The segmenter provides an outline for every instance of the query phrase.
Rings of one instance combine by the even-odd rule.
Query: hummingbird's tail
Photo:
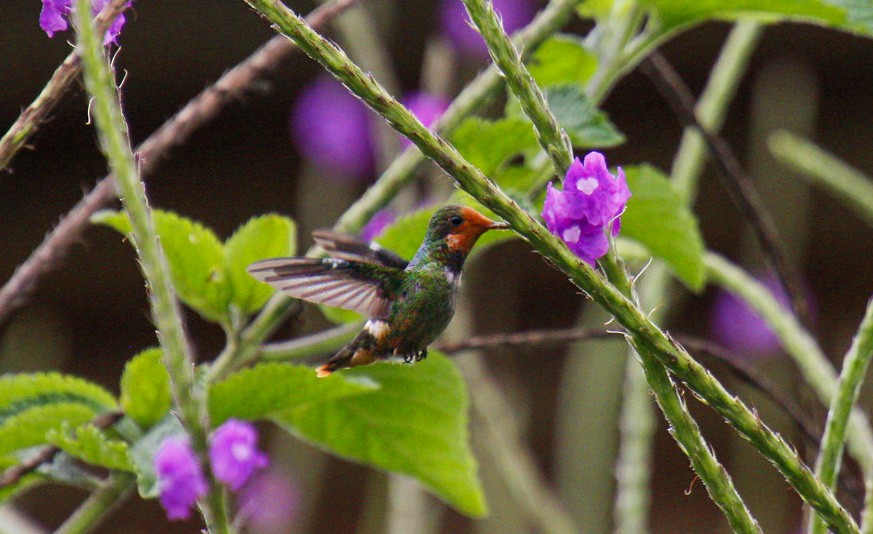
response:
[[[355,350],[347,346],[331,357],[329,361],[316,369],[317,377],[324,377],[328,376],[337,370],[351,366],[351,361],[355,354]]]
[[[375,343],[376,339],[370,331],[369,327],[365,325],[365,328],[346,346],[329,359],[327,363],[317,368],[317,377],[325,377],[340,369],[373,363],[376,359]]]

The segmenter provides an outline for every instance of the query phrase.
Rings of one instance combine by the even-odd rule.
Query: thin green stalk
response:
[[[524,112],[531,120],[536,130],[539,144],[552,160],[556,173],[564,175],[572,162],[572,148],[568,137],[558,124],[556,119],[549,109],[544,96],[523,63],[520,55],[503,29],[501,22],[490,1],[480,0],[463,0],[471,19],[482,35],[487,45],[490,55],[503,75],[510,90],[517,97]]]
[[[728,105],[733,98],[746,70],[751,55],[755,49],[762,33],[763,24],[753,21],[739,21],[732,29],[710,74],[707,85],[695,107],[695,113],[701,125],[711,132],[717,132],[722,128]],[[670,174],[674,187],[689,204],[696,196],[698,179],[708,152],[704,138],[697,129],[685,128]]]
[[[725,390],[721,384],[683,349],[659,329],[628,299],[597,275],[594,269],[579,259],[555,236],[550,233],[477,169],[464,159],[452,145],[426,128],[405,108],[384,91],[378,83],[352,63],[341,50],[312,30],[302,19],[276,0],[247,0],[251,5],[269,20],[282,33],[296,42],[303,51],[322,65],[456,180],[460,187],[509,223],[511,227],[557,268],[569,276],[572,282],[613,315],[627,330],[639,350],[648,350],[699,395],[774,463],[800,495],[820,513],[837,532],[857,532],[857,525],[828,489],[817,480],[785,441],[764,425],[751,410]]]
[[[785,349],[798,365],[806,381],[810,384],[822,403],[829,404],[838,393],[838,382],[836,373],[832,365],[809,333],[805,331],[794,315],[787,312],[766,288],[740,268],[721,256],[710,252],[704,258],[710,281],[737,295],[759,314],[771,329],[782,342]],[[866,476],[873,467],[873,433],[868,419],[860,409],[854,408],[849,419],[846,434],[850,454],[855,458]]]
[[[166,260],[155,230],[143,184],[139,178],[130,145],[127,126],[121,111],[118,94],[110,67],[92,18],[90,0],[78,0],[74,12],[78,37],[77,49],[82,59],[85,85],[93,100],[91,109],[97,128],[100,145],[115,178],[120,197],[128,214],[131,225],[131,238],[138,254],[143,272],[150,291],[150,302],[164,354],[163,361],[169,372],[173,393],[183,423],[191,437],[193,447],[203,459],[207,445],[207,437],[201,421],[202,401],[194,388],[194,362],[185,335],[179,306],[175,298]],[[201,504],[208,527],[218,533],[228,532],[228,523],[226,515],[215,509],[217,485],[212,484],[210,493]]]
[[[113,472],[102,485],[83,502],[64,522],[55,532],[55,534],[82,534],[97,528],[107,515],[128,498],[135,486],[136,479],[134,475],[126,472]]]
[[[873,182],[871,178],[811,142],[786,131],[778,131],[770,135],[769,144],[771,152],[781,161],[800,171],[800,176],[804,177],[812,184],[821,186],[843,202],[869,225],[873,228]]]
[[[835,489],[845,443],[846,429],[850,414],[856,402],[873,353],[873,298],[868,303],[865,315],[849,349],[844,358],[840,376],[837,394],[832,398],[816,464],[816,473],[824,484]],[[817,518],[811,518],[809,532],[817,534],[824,534],[827,527]],[[866,514],[862,531],[867,525],[870,515]],[[865,473],[869,481],[869,473]]]
[[[352,340],[361,330],[363,324],[359,321],[339,326],[307,336],[282,342],[268,344],[263,346],[262,359],[270,361],[278,361],[299,360],[314,356],[326,354],[337,350]]]
[[[718,461],[714,452],[704,438],[663,365],[645,348],[638,348],[634,340],[629,339],[639,357],[646,379],[654,394],[657,402],[669,424],[669,431],[691,462],[695,472],[702,480],[713,502],[722,510],[734,532],[751,533],[761,532],[760,527],[752,516],[733,484],[731,477]],[[628,297],[633,299],[633,291],[628,277],[620,259],[615,254],[614,250],[610,250],[600,261],[608,279]]]

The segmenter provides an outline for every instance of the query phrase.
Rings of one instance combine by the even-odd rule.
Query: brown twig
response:
[[[142,177],[152,173],[173,148],[182,145],[196,129],[215,117],[224,106],[243,95],[252,85],[296,49],[291,41],[282,36],[276,36],[198,95],[136,148]],[[21,264],[0,290],[0,324],[4,323],[12,313],[23,305],[39,278],[56,267],[85,228],[91,215],[116,198],[111,175],[103,178],[59,223],[46,237],[25,262]],[[315,9],[305,20],[315,28],[323,26],[333,17],[362,0],[334,0]]]
[[[787,259],[776,227],[748,175],[724,138],[702,126],[694,110],[694,99],[688,87],[663,55],[656,51],[640,64],[641,71],[648,76],[684,126],[698,130],[706,142],[720,171],[719,176],[731,199],[752,227],[763,250],[789,296],[794,312],[803,323],[808,324],[808,311],[800,276]]]
[[[35,471],[42,465],[51,462],[60,449],[53,445],[49,445],[42,448],[33,456],[26,461],[9,468],[0,475],[0,488],[2,488],[13,485],[26,475]],[[124,416],[123,412],[117,411],[112,411],[99,414],[91,420],[90,424],[99,429],[105,429],[113,425],[117,422]]]
[[[62,98],[70,89],[81,72],[81,62],[78,54],[74,51],[70,53],[53,74],[38,96],[19,116],[7,132],[0,140],[0,170],[5,170],[16,154],[26,145],[28,141],[54,110]],[[113,20],[127,8],[130,0],[113,0],[103,8],[96,18],[96,26],[100,34],[105,33]]]

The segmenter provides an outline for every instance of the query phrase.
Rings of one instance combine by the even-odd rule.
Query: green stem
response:
[[[703,482],[712,500],[724,513],[734,532],[753,533],[762,531],[734,487],[731,477],[718,461],[712,449],[703,437],[697,424],[690,414],[663,365],[645,348],[639,348],[632,338],[631,343],[640,359],[645,374],[646,380],[654,393],[656,400],[669,424],[669,431],[691,462],[694,470]],[[599,262],[609,280],[628,297],[632,298],[632,288],[628,277],[620,259],[611,248]]]
[[[785,349],[797,364],[805,379],[811,386],[822,403],[829,404],[838,393],[838,383],[835,370],[810,334],[806,332],[793,314],[787,313],[771,293],[759,282],[754,279],[744,271],[721,256],[714,253],[707,253],[704,258],[710,281],[737,295],[762,317],[765,322],[782,342]],[[862,411],[856,408],[852,410],[846,433],[850,452],[866,475],[873,467],[873,435],[869,421]]]
[[[56,530],[54,534],[80,534],[88,532],[98,527],[108,514],[127,499],[135,486],[136,479],[132,474],[124,472],[115,472],[109,476],[105,482],[80,505],[72,515],[68,517],[60,527]]]
[[[873,183],[869,177],[812,143],[786,131],[778,131],[770,135],[769,145],[772,152],[778,159],[800,171],[802,176],[806,178],[812,183],[823,187],[840,200],[851,209],[869,225],[873,227]]]
[[[816,465],[816,472],[823,484],[835,489],[845,443],[846,429],[850,414],[858,398],[863,381],[873,353],[873,298],[868,303],[864,318],[843,361],[837,393],[832,399]],[[809,531],[816,534],[824,534],[827,527],[817,518],[812,518]],[[868,480],[871,474],[865,473]],[[868,513],[864,520],[870,519]]]
[[[103,52],[102,43],[91,16],[91,0],[78,0],[74,11],[78,40],[77,49],[82,60],[85,85],[93,100],[91,109],[97,128],[100,145],[112,171],[122,201],[130,219],[132,241],[137,251],[150,294],[151,309],[164,353],[163,361],[168,370],[174,397],[183,423],[191,437],[193,447],[204,461],[207,444],[206,431],[200,417],[203,403],[194,386],[194,363],[184,331],[180,309],[176,301],[167,263],[154,226],[143,184],[139,178],[130,145],[127,125],[122,114],[111,68]],[[220,533],[229,531],[227,517],[211,506],[212,499],[208,496],[202,504],[208,528]],[[212,484],[209,495],[218,491],[217,486]]]
[[[556,119],[549,109],[544,96],[523,63],[520,55],[503,29],[501,22],[490,1],[480,0],[463,0],[471,19],[482,35],[487,45],[490,55],[503,75],[510,90],[518,99],[523,110],[533,123],[540,145],[552,160],[556,173],[564,175],[572,162],[572,149],[569,139],[559,126]]]
[[[593,269],[577,257],[556,237],[534,219],[477,169],[464,159],[452,145],[426,128],[409,112],[347,58],[343,52],[312,30],[302,19],[276,0],[247,0],[253,7],[270,20],[280,32],[296,42],[305,53],[320,63],[458,182],[459,186],[510,224],[512,228],[558,269],[569,276],[572,282],[613,315],[627,330],[637,348],[649,351],[700,396],[774,463],[800,495],[825,517],[829,524],[838,532],[857,532],[857,525],[828,489],[817,480],[785,441],[762,423],[752,411],[730,393],[680,346],[659,329],[627,298],[597,275]]]
[[[264,345],[262,351],[262,359],[270,361],[278,361],[299,360],[314,356],[326,354],[337,350],[352,340],[362,328],[363,322],[354,322],[335,327],[315,334],[283,342]]]

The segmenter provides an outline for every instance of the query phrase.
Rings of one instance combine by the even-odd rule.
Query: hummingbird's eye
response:
[[[449,222],[454,226],[456,227],[461,225],[463,221],[462,217],[458,215],[454,215],[449,218]]]

